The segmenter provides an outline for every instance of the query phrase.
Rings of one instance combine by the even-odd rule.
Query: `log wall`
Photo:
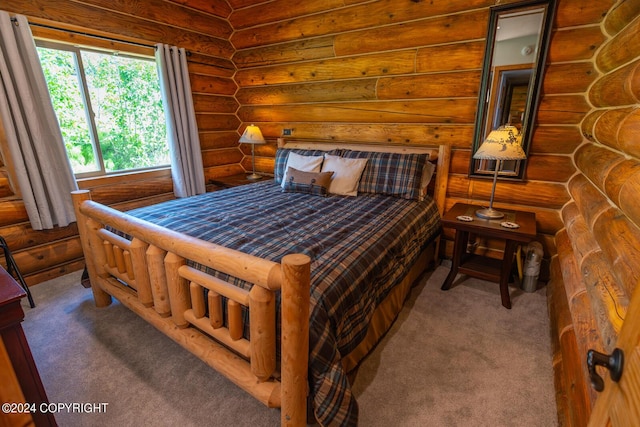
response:
[[[549,303],[553,333],[555,382],[559,391],[557,397],[559,411],[566,425],[585,426],[597,394],[590,386],[586,363],[586,353],[589,348],[610,354],[615,347],[617,338],[625,318],[628,303],[640,279],[640,213],[638,199],[640,187],[640,151],[637,144],[640,131],[640,47],[637,42],[640,37],[640,0],[618,1],[608,12],[601,25],[603,41],[591,61],[593,78],[583,100],[589,108],[581,122],[581,144],[572,155],[577,173],[568,180],[567,189],[572,199],[560,209],[564,227],[556,233],[557,255],[553,258],[549,297]]]

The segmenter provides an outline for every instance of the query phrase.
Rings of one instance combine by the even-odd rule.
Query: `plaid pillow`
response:
[[[385,194],[408,199],[421,200],[421,184],[424,167],[428,160],[429,154],[409,154],[354,151],[349,150],[343,153],[343,157],[354,158],[367,158],[368,162],[361,177],[358,189],[358,193],[370,193]]]

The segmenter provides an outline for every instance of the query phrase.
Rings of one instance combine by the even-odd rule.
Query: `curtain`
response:
[[[77,184],[67,156],[62,136],[49,94],[32,35],[26,17],[18,15],[12,20],[8,13],[0,11],[0,117],[5,131],[9,153],[4,153],[5,159],[10,155],[17,182],[33,230],[52,229],[55,225],[63,227],[75,221],[75,217],[70,192],[77,189]]]
[[[187,197],[206,192],[201,151],[187,67],[186,54],[184,49],[161,44],[156,44],[156,61],[159,73],[162,96],[167,124],[167,131],[169,142],[171,158],[171,166],[175,197]]]

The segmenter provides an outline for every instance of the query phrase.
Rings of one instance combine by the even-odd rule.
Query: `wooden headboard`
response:
[[[347,149],[359,151],[400,153],[410,153],[429,154],[429,159],[436,164],[435,179],[435,184],[433,188],[433,197],[437,204],[440,215],[443,215],[445,204],[448,177],[449,171],[451,148],[447,145],[394,145],[365,143],[343,142],[331,140],[291,139],[278,138],[277,143],[279,148],[303,149],[313,149],[327,151],[335,149]]]

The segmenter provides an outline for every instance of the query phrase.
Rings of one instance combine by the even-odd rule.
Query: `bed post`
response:
[[[441,218],[445,212],[446,195],[448,183],[448,178],[450,165],[451,147],[450,145],[440,145],[438,154],[436,178],[434,197]],[[442,235],[437,237],[435,245],[434,262],[434,266],[438,267],[440,259],[440,247],[442,240]]]
[[[87,222],[88,218],[83,215],[80,211],[80,205],[85,201],[91,200],[90,190],[79,190],[72,192],[72,200],[76,217],[77,225],[86,265],[90,280],[95,303],[97,307],[104,307],[110,305],[112,301],[112,297],[99,286],[97,272],[90,244],[89,228]]]
[[[434,194],[434,198],[438,207],[441,216],[444,214],[448,181],[448,177],[450,165],[451,147],[448,145],[440,145],[439,150],[437,164],[436,180]]]
[[[307,415],[306,407],[308,386],[309,325],[310,285],[310,257],[300,254],[291,254],[283,257],[282,262],[283,277],[281,311],[282,315],[281,336],[281,379],[282,389],[281,410],[281,425],[296,427],[306,425]]]

